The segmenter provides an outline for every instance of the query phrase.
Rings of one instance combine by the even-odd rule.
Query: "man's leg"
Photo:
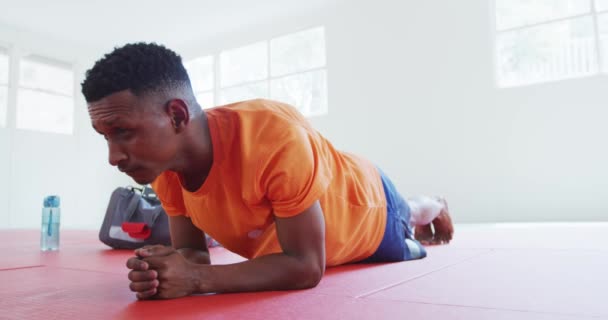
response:
[[[424,196],[415,196],[407,199],[407,202],[410,207],[411,213],[410,223],[414,228],[414,232],[415,238],[423,244],[439,244],[448,243],[452,238],[454,230],[446,201],[442,198],[435,198]]]

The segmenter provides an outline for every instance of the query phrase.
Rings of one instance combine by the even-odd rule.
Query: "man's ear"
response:
[[[190,118],[190,115],[188,107],[185,101],[180,99],[173,99],[166,103],[166,111],[170,117],[173,126],[178,133],[184,130],[189,122]]]

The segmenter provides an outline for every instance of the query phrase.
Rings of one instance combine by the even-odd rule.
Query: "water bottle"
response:
[[[60,236],[59,232],[60,220],[60,200],[59,196],[52,195],[44,198],[42,213],[41,236],[41,241],[40,243],[42,251],[53,251],[59,249],[59,242]]]

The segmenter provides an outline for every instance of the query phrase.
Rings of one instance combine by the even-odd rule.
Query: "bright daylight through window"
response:
[[[9,72],[9,61],[7,53],[0,49],[0,127],[6,127],[6,120],[8,101],[8,94]]]
[[[322,26],[233,49],[222,51],[216,55],[196,58],[185,63],[191,79],[199,103],[205,108],[253,98],[269,98],[288,103],[296,107],[306,116],[321,115],[327,113],[327,91],[325,45],[325,32]]]
[[[38,131],[71,134],[73,130],[74,96],[74,74],[71,67],[35,57],[25,57],[20,62],[19,88],[17,95],[17,128]]]
[[[496,57],[497,79],[499,87],[517,86],[593,75],[608,71],[608,0],[495,0],[496,26]]]

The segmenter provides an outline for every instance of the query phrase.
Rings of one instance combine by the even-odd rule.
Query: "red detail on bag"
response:
[[[125,222],[123,223],[122,224],[122,230],[127,233],[128,233],[130,237],[138,239],[147,239],[151,234],[151,230],[147,225],[146,223],[135,223]]]

